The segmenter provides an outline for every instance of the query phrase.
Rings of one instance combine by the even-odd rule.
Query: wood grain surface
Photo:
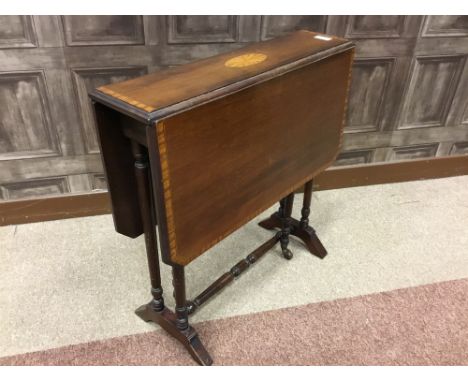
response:
[[[161,236],[163,246],[169,249],[169,254],[163,252],[164,261],[184,266],[225,237],[285,196],[292,192],[333,162],[340,148],[353,50],[349,50],[267,81],[179,114],[156,122],[156,136],[160,157],[160,169],[164,206],[159,212],[165,214],[167,232]]]
[[[301,30],[283,37],[250,45],[246,47],[227,53],[218,55],[174,68],[167,69],[126,81],[99,87],[99,91],[146,112],[151,112],[209,92],[254,76],[334,47],[344,44],[347,40],[333,36],[325,36],[305,30]]]

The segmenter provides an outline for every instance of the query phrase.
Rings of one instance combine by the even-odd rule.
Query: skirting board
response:
[[[0,203],[0,226],[37,222],[44,221],[106,214],[111,212],[110,201],[108,192],[97,192],[95,193],[48,197],[15,201],[11,201]]]
[[[376,164],[360,166],[352,166],[333,168],[326,171],[314,179],[314,190],[324,190],[369,185],[439,178],[464,175],[468,175],[468,155],[458,156]],[[0,226],[19,224],[104,214],[111,212],[110,201],[107,191],[94,193],[11,201],[0,203]]]

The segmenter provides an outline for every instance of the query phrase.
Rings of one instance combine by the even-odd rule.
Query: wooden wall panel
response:
[[[262,16],[261,27],[261,39],[264,40],[283,35],[298,29],[308,29],[319,32],[325,32],[327,17],[325,16],[303,16],[299,15],[291,16],[269,15],[271,16]]]
[[[404,29],[404,24],[407,17],[405,16],[394,16],[388,15],[384,16],[374,15],[367,15],[361,16],[357,15],[355,16],[351,16],[348,21],[345,36],[348,38],[386,38],[401,37]]]
[[[408,85],[408,91],[406,95],[399,128],[431,127],[444,126],[456,90],[459,83],[460,71],[465,59],[461,56],[436,56],[434,57],[416,57],[411,75],[411,79]]]
[[[107,184],[104,173],[99,173],[97,174],[89,174],[89,178],[91,186],[92,191],[99,191],[106,190],[107,188]]]
[[[335,166],[340,166],[361,165],[366,164],[371,162],[374,154],[374,150],[353,150],[351,151],[343,152],[339,154],[335,162]]]
[[[31,48],[36,47],[36,36],[31,16],[0,16],[0,49],[13,48]]]
[[[244,46],[250,42],[269,39],[297,29],[308,29],[347,37],[355,41],[357,47],[342,151],[334,166],[358,166],[380,162],[387,162],[468,154],[468,16],[383,16],[375,15],[335,16],[300,15],[250,16],[133,16],[0,16],[0,196],[3,200],[34,197],[38,196],[99,191],[106,187],[96,137],[94,120],[87,97],[88,89],[108,82],[119,81],[164,67],[175,66]]]
[[[434,143],[432,144],[414,145],[403,147],[398,147],[392,148],[391,154],[389,160],[389,161],[400,160],[419,159],[431,157],[434,157],[438,149],[439,143]]]
[[[168,16],[168,42],[173,44],[182,43],[201,43],[220,42],[224,43],[231,42],[236,42],[238,38],[240,16],[221,16],[212,15],[208,16]]]
[[[444,16],[428,16],[425,21],[423,28],[422,35],[425,36],[468,36],[468,16],[459,15],[455,16]]]
[[[142,16],[105,15],[107,16],[62,16],[66,40],[66,45],[71,46],[100,45],[139,45],[144,44],[143,22]]]
[[[19,71],[17,72],[6,72],[0,73],[0,113],[2,117],[0,133],[0,160],[12,159],[18,159],[36,156],[59,155],[55,127],[51,122],[49,107],[49,98],[47,94],[46,83],[43,71]]]
[[[378,131],[382,129],[382,113],[384,110],[386,100],[385,97],[395,61],[394,59],[373,59],[356,59],[354,64],[352,81],[350,91],[350,98],[348,104],[347,116],[345,132],[353,132]]]
[[[32,198],[49,195],[58,195],[69,192],[69,186],[67,181],[67,177],[53,177],[51,178],[45,178],[4,184],[0,186],[0,195],[2,199],[7,200],[28,198]]]
[[[98,191],[106,188],[95,129],[94,119],[86,91],[96,86],[144,74],[160,67],[160,52],[161,31],[164,26],[159,16],[0,16],[0,187],[2,199],[33,198],[39,196]]]
[[[468,94],[467,88],[468,82],[467,66],[468,42],[465,37],[468,30],[465,16],[330,16],[327,31],[350,38],[356,42],[357,50],[343,149],[335,164],[339,166],[356,164],[406,160],[464,154],[462,147],[456,145],[468,140],[468,130],[463,124],[463,113],[467,106]],[[365,152],[372,152],[367,157]]]
[[[450,151],[450,155],[461,155],[468,154],[468,141],[464,141],[466,142],[458,142],[453,144]]]

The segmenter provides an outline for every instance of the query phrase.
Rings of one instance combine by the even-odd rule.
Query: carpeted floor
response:
[[[295,257],[290,261],[284,261],[276,248],[238,280],[197,312],[192,321],[217,365],[309,365],[352,364],[373,365],[468,364],[468,176],[444,179],[327,191],[314,193],[311,221],[330,253],[323,261],[313,257],[296,240],[290,245]],[[141,321],[133,312],[136,307],[148,300],[148,279],[142,238],[131,240],[115,233],[110,215],[0,228],[0,270],[0,365],[45,364],[128,364],[139,365],[194,364],[181,345],[153,325]],[[198,259],[187,268],[188,296],[192,297],[271,234],[258,228],[256,223],[273,211],[274,207],[251,222]],[[163,266],[163,284],[169,306],[173,306],[168,266]],[[300,195],[293,210],[296,217],[300,212]]]
[[[216,365],[468,365],[468,279],[463,279],[365,296],[307,305],[204,322],[196,326],[207,349],[214,357]],[[163,331],[159,331],[120,337],[9,357],[0,359],[1,365],[188,365],[195,364],[183,347]]]

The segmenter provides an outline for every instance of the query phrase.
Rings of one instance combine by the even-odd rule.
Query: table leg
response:
[[[301,212],[301,219],[300,221],[291,217],[290,219],[291,227],[290,235],[296,236],[302,240],[310,253],[320,258],[324,258],[327,254],[327,252],[314,230],[309,224],[310,205],[312,196],[313,181],[311,180],[304,185],[304,195],[303,206]],[[282,213],[280,205],[278,212],[273,213],[270,217],[260,222],[259,225],[263,228],[270,230],[282,227],[281,218]]]
[[[301,210],[301,219],[299,224],[295,225],[294,235],[300,238],[305,244],[311,253],[315,255],[320,258],[324,258],[327,254],[327,252],[317,235],[315,231],[309,224],[310,204],[311,204],[313,184],[313,180],[308,181],[304,187],[304,191],[303,206]]]
[[[132,149],[135,161],[135,173],[136,177],[140,208],[143,224],[147,258],[151,284],[151,292],[153,299],[150,304],[155,311],[162,311],[164,307],[163,290],[161,284],[161,280],[159,264],[159,256],[157,246],[156,225],[152,208],[152,201],[149,172],[147,149],[136,142],[132,142]]]
[[[232,268],[217,279],[196,297],[191,301],[187,301],[187,310],[189,315],[194,313],[196,310],[233,281],[254,264],[258,262],[270,249],[274,247],[281,237],[281,232],[277,232],[274,236],[254,250],[248,256],[237,263]]]
[[[174,265],[172,268],[174,292],[176,304],[175,310],[176,314],[176,328],[180,334],[184,336],[182,342],[191,355],[199,364],[208,366],[212,364],[213,361],[201,342],[195,329],[189,326],[185,284],[185,276],[184,267],[179,265]]]
[[[300,228],[304,229],[309,226],[309,219],[308,219],[310,212],[310,208],[312,193],[313,184],[313,180],[311,180],[304,185],[303,206],[302,205],[301,213]]]
[[[173,266],[173,282],[176,301],[176,314],[169,310],[164,304],[160,273],[156,231],[156,221],[154,211],[154,203],[152,195],[147,149],[136,142],[132,142],[132,149],[135,161],[135,169],[140,207],[144,230],[144,234],[151,284],[152,301],[138,308],[135,313],[145,321],[151,321],[157,323],[170,334],[182,343],[197,362],[202,365],[212,365],[212,360],[201,342],[195,329],[189,326],[186,304],[184,267],[180,266]]]
[[[292,259],[293,255],[290,249],[288,249],[289,241],[289,236],[291,232],[291,217],[294,199],[294,193],[292,193],[280,200],[280,211],[281,233],[280,242],[282,251],[282,255],[288,260]]]

